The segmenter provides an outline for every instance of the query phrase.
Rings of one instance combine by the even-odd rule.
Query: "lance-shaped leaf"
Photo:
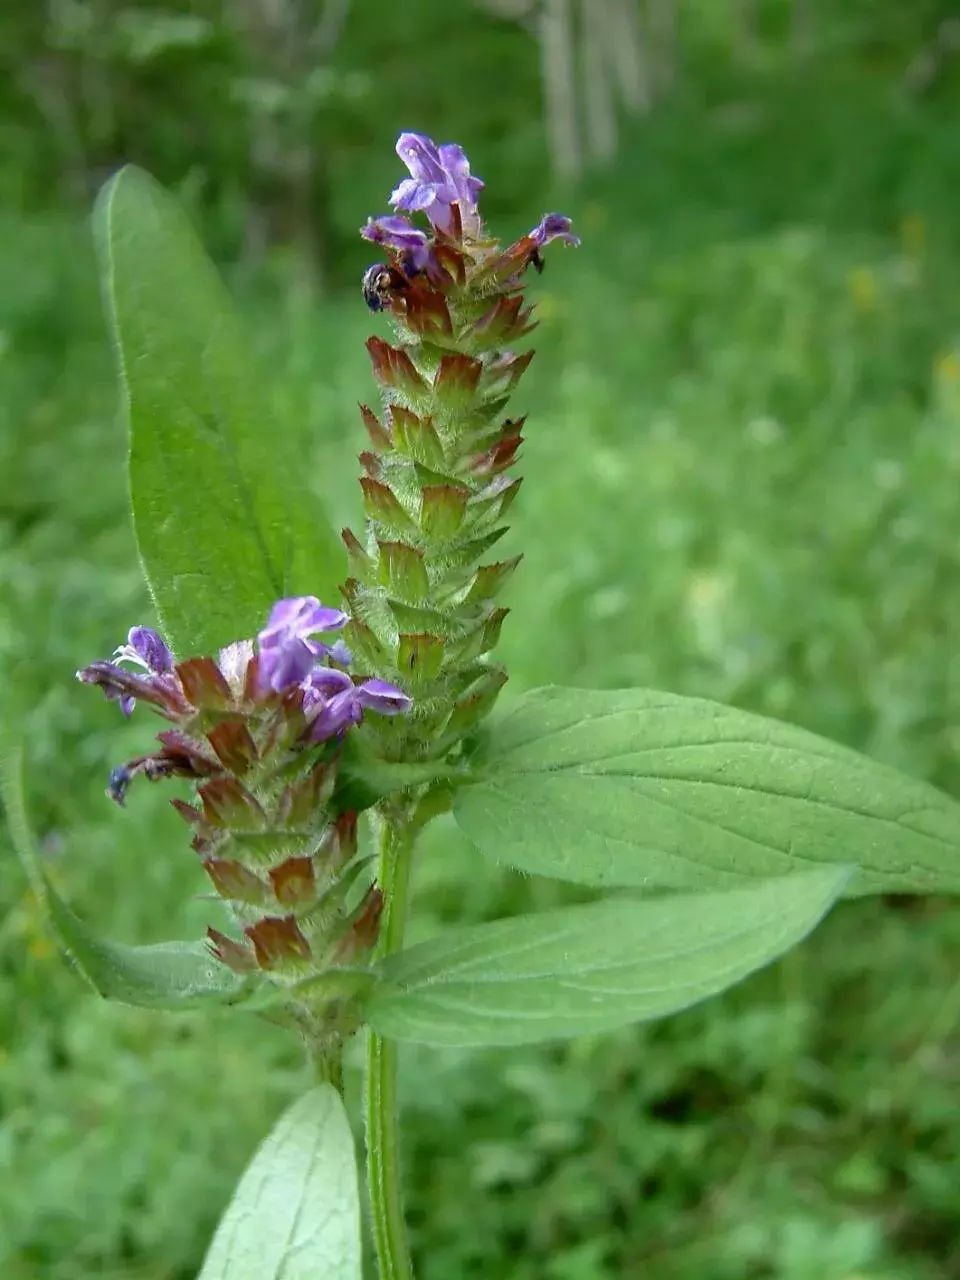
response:
[[[513,1045],[606,1031],[638,1021],[664,1017],[722,991],[792,947],[811,930],[840,895],[849,871],[829,866],[733,890],[639,901],[618,899],[458,929],[390,957],[380,967],[385,984],[374,987],[365,1012],[378,1033],[403,1041],[455,1047]]]
[[[932,787],[799,728],[705,700],[649,690],[597,691],[548,688],[530,692],[480,730],[471,759],[471,780],[456,792],[454,814],[463,832],[483,853],[527,871],[593,885],[659,885],[687,889],[727,886],[825,864],[850,864],[859,868],[850,885],[851,893],[894,891],[936,892],[960,890],[960,804]]]
[[[354,1143],[342,1100],[332,1085],[323,1084],[310,1091],[287,1111],[252,1158],[219,1225],[198,1280],[341,1280],[361,1280],[361,1257],[359,1192]]]
[[[204,653],[254,632],[279,597],[309,593],[333,600],[345,561],[289,434],[271,420],[270,399],[260,384],[225,287],[176,201],[143,171],[127,167],[108,183],[97,202],[95,225],[105,293],[125,391],[130,437],[130,478],[134,525],[143,565],[167,638],[179,654]]]
[[[55,890],[39,861],[26,815],[22,787],[22,759],[18,751],[5,751],[0,778],[4,808],[11,837],[34,892],[45,911],[61,946],[83,976],[101,996],[128,1004],[170,1010],[180,1010],[216,1002],[229,1003],[241,997],[242,979],[214,960],[205,944],[198,942],[172,942],[147,946],[124,946],[100,939],[66,905]]]

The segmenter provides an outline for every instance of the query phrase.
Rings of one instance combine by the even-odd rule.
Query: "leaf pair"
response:
[[[888,891],[955,892],[960,888],[960,805],[933,788],[798,728],[703,700],[647,690],[593,691],[550,688],[533,691],[486,724],[472,746],[468,779],[454,792],[453,816],[480,853],[520,869],[594,886],[671,888],[689,892],[642,901],[614,898],[591,905],[460,930],[393,957],[383,969],[390,986],[375,989],[367,1013],[376,1030],[398,1039],[448,1045],[513,1044],[598,1031],[675,1012],[738,981],[796,944],[841,895]]]

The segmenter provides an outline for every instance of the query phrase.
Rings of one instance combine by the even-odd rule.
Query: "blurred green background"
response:
[[[401,176],[392,141],[406,127],[462,142],[487,185],[482,208],[504,237],[526,229],[549,207],[572,213],[584,247],[553,254],[534,290],[542,319],[519,407],[532,410],[512,543],[527,559],[512,588],[503,648],[515,690],[538,683],[646,684],[711,696],[801,723],[960,794],[960,34],[948,0],[587,0],[404,1],[5,0],[0,22],[0,705],[30,736],[30,803],[51,875],[89,921],[122,941],[200,935],[207,920],[199,876],[163,795],[142,787],[120,813],[102,795],[107,770],[151,740],[149,716],[128,724],[72,676],[150,615],[125,508],[124,441],[86,219],[96,186],[123,161],[138,161],[179,192],[234,286],[288,429],[339,520],[356,519],[357,400],[373,393],[363,341],[372,328],[357,283],[370,255],[355,234]],[[722,998],[662,1023],[567,1046],[478,1054],[407,1053],[403,1077],[407,1201],[421,1280],[949,1280],[960,1276],[960,912],[948,901],[888,898],[843,905],[801,949]],[[4,836],[0,900],[0,1274],[8,1280],[193,1280],[216,1219],[251,1150],[305,1081],[295,1044],[246,1019],[161,1016],[106,1004],[87,993],[56,956]],[[432,828],[419,865],[415,929],[554,903],[558,889],[479,865],[450,826]]]

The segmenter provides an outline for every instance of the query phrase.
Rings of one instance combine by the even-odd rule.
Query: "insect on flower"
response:
[[[373,264],[365,271],[362,282],[362,292],[365,303],[371,311],[377,312],[389,307],[394,300],[408,291],[410,287],[409,279],[397,268],[381,262]]]

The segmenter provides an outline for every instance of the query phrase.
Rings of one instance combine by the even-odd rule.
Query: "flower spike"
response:
[[[464,733],[489,709],[506,676],[490,657],[507,610],[496,599],[518,561],[486,561],[485,556],[507,530],[501,521],[520,484],[507,473],[519,455],[523,419],[502,412],[534,353],[514,348],[534,326],[533,308],[524,304],[522,285],[527,266],[542,267],[541,253],[554,243],[578,245],[569,217],[549,212],[524,236],[504,250],[483,226],[478,203],[483,186],[460,145],[436,142],[421,133],[403,132],[395,147],[408,172],[388,197],[394,212],[370,218],[359,233],[385,256],[364,274],[363,295],[372,312],[388,312],[395,336],[389,343],[377,335],[367,345],[384,406],[379,416],[366,406],[360,409],[373,449],[361,455],[365,534],[344,531],[351,575],[343,589],[351,617],[343,632],[377,680],[400,687],[410,680],[417,695],[416,715],[375,726],[382,749],[396,759],[416,759],[455,750]],[[357,713],[347,698],[338,694],[315,730]],[[469,716],[461,706],[463,690],[489,675],[489,696],[471,701]]]
[[[118,765],[110,774],[107,793],[121,807],[135,778],[156,782],[176,776],[194,784],[194,804],[175,797],[172,803],[191,829],[191,842],[214,889],[232,911],[241,937],[237,941],[214,929],[207,932],[212,956],[239,973],[290,988],[289,1005],[296,1017],[341,1036],[359,1021],[359,1007],[315,996],[304,1006],[292,990],[294,983],[345,964],[344,937],[356,936],[349,963],[356,964],[376,941],[375,930],[357,931],[344,903],[353,871],[346,865],[356,848],[356,813],[333,806],[344,736],[365,720],[400,716],[412,708],[412,699],[399,687],[372,676],[350,674],[351,654],[341,636],[349,615],[308,595],[277,600],[255,640],[238,641],[212,656],[177,661],[157,631],[135,626],[110,661],[94,662],[77,674],[84,683],[99,685],[128,715],[137,700],[148,702],[173,725],[159,734],[159,750]]]

